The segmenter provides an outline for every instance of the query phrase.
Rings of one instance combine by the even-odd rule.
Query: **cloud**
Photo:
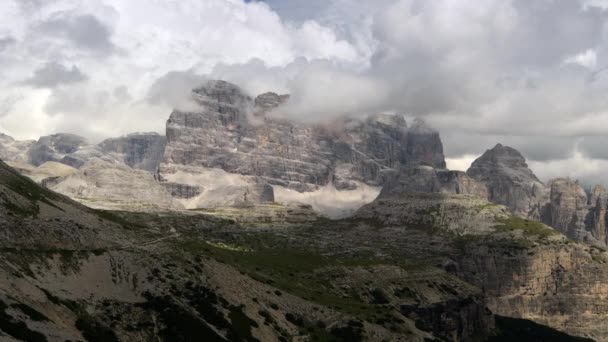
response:
[[[37,33],[48,37],[52,37],[69,41],[76,47],[88,50],[105,55],[109,54],[117,50],[111,40],[112,31],[96,17],[90,14],[79,14],[71,12],[59,12],[54,14],[49,18],[38,24],[34,29]]]
[[[70,68],[56,62],[50,62],[35,71],[33,76],[25,81],[25,84],[40,88],[53,88],[60,85],[78,83],[87,80],[87,76],[80,71],[75,65]]]
[[[595,69],[597,65],[597,56],[594,50],[590,49],[573,56],[568,57],[563,63],[570,64],[576,64],[591,70]]]
[[[480,155],[472,155],[468,154],[457,158],[446,158],[446,165],[449,170],[455,170],[462,171],[466,172],[471,165],[479,156]]]
[[[0,93],[21,98],[0,117],[0,127],[21,138],[65,129],[81,129],[94,136],[111,136],[139,130],[162,130],[172,107],[187,105],[188,89],[208,78],[221,78],[237,83],[253,95],[266,91],[292,94],[291,102],[279,115],[306,120],[321,120],[343,115],[357,115],[379,112],[399,112],[412,117],[423,117],[441,132],[450,161],[478,154],[500,142],[516,147],[539,167],[608,159],[601,146],[608,135],[608,72],[608,31],[604,30],[608,12],[605,0],[555,0],[549,1],[503,0],[470,1],[458,0],[377,0],[373,1],[343,0],[281,0],[253,1],[233,0],[131,1],[9,0],[0,2],[0,13],[6,14],[0,24],[0,37],[10,37],[3,50],[0,42]],[[43,66],[58,60],[66,68],[47,78],[46,86],[24,86],[23,79],[33,78],[31,66]],[[86,85],[69,81],[86,69]],[[68,80],[53,88],[51,79]],[[36,125],[25,125],[22,118],[36,121]],[[575,159],[575,153],[583,153],[584,159]]]
[[[146,97],[147,102],[157,105],[163,105],[168,108],[185,109],[191,108],[196,105],[191,101],[191,93],[193,89],[203,84],[206,78],[197,74],[193,70],[187,71],[172,71],[157,79],[150,88]]]
[[[604,170],[608,170],[608,160],[604,159],[591,158],[577,151],[572,157],[567,159],[544,162],[530,161],[528,163],[530,167],[541,180],[546,182],[552,179],[567,177],[580,180],[585,187],[590,188],[596,184],[600,184],[604,185],[608,184],[608,173]]]

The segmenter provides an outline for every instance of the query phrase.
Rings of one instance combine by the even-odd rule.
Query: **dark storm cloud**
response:
[[[579,150],[584,154],[592,158],[603,159],[608,160],[608,136],[587,136],[579,140],[577,145]],[[608,173],[608,170],[605,171]]]
[[[68,12],[60,12],[39,24],[36,28],[36,32],[43,36],[50,36],[65,39],[69,41],[75,46],[79,48],[94,51],[101,54],[109,54],[116,51],[116,47],[111,40],[112,32],[110,28],[93,15],[87,14],[81,15]]]
[[[519,68],[532,66],[541,68],[561,63],[564,57],[583,51],[596,45],[602,38],[603,28],[606,18],[606,13],[597,7],[583,7],[579,1],[566,0],[544,1],[514,0],[513,6],[517,12],[519,21],[526,24],[518,26],[514,32],[507,39],[508,45],[501,46],[497,44],[499,51],[509,58],[511,63]]]
[[[545,161],[566,159],[572,157],[575,150],[577,138],[533,136],[499,135],[491,135],[473,134],[450,131],[443,128],[441,137],[445,147],[445,153],[450,156],[457,157],[465,155],[480,155],[498,143],[512,147],[520,151],[528,160]]]
[[[53,88],[60,85],[82,82],[87,80],[87,76],[80,71],[75,65],[70,68],[56,62],[49,62],[42,67],[36,70],[31,78],[25,81],[24,83],[38,88]]]

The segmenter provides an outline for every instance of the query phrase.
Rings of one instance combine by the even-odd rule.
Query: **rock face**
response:
[[[383,185],[389,174],[401,166],[422,164],[441,168],[445,167],[441,142],[437,132],[430,129],[421,122],[417,122],[409,130],[403,117],[390,115],[377,115],[364,120],[339,120],[331,125],[321,126],[308,125],[271,117],[266,114],[287,100],[288,96],[267,93],[253,99],[248,96],[237,86],[223,81],[210,81],[194,91],[192,96],[202,109],[195,112],[173,111],[167,125],[167,144],[164,157],[159,169],[159,179],[177,184],[176,175],[182,173],[195,174],[209,168],[218,168],[230,173],[249,177],[252,183],[268,184],[302,192],[314,191],[332,182],[338,189],[349,190],[356,189],[359,183],[375,186]],[[203,185],[191,182],[186,184],[196,186]]]
[[[606,230],[608,222],[606,215],[606,211],[608,206],[608,193],[604,187],[598,185],[593,188],[590,196],[589,205],[591,206],[590,215],[588,215],[586,221],[593,237],[600,241],[606,242],[608,245],[608,238]]]
[[[485,185],[469,177],[466,173],[459,171],[453,171],[442,169],[437,169],[427,166],[418,166],[402,169],[397,177],[388,183],[383,189],[381,193],[381,197],[410,193],[441,193],[464,194],[472,194],[484,198],[488,198],[488,192]]]
[[[267,92],[256,97],[254,101],[256,111],[253,113],[257,116],[262,116],[276,108],[284,103],[289,99],[290,95],[281,95],[271,92]]]
[[[608,254],[604,250],[571,241],[555,230],[541,223],[512,216],[506,207],[489,203],[476,196],[439,193],[386,193],[357,212],[354,218],[375,222],[380,231],[392,227],[404,227],[403,245],[394,246],[406,254],[433,257],[440,255],[449,256],[443,262],[444,269],[483,289],[486,295],[488,308],[497,315],[528,319],[577,336],[583,336],[603,341],[608,337],[608,327],[603,323],[608,315],[608,306],[602,302],[608,292],[608,286],[603,286],[608,280]],[[382,242],[386,244],[397,244],[401,237],[392,230],[392,238]]]
[[[156,133],[134,133],[123,137],[117,138],[113,138],[105,140],[98,145],[101,151],[112,156],[116,159],[122,161],[133,168],[145,170],[151,172],[156,172],[164,153],[166,138]]]
[[[506,205],[515,215],[540,220],[547,194],[545,187],[528,167],[523,156],[513,148],[498,144],[492,149],[487,151],[471,165],[467,172],[468,176],[487,185],[488,191],[488,198],[491,202]]]
[[[606,265],[606,254],[579,244],[550,244],[531,246],[525,249],[515,249],[507,244],[484,245],[479,243],[474,246],[470,244],[457,259],[460,267],[459,272],[464,279],[485,289],[489,300],[488,306],[495,313],[502,316],[526,318],[578,336],[584,336],[599,341],[605,341],[608,337],[605,321],[608,311],[608,306],[603,299],[608,293],[608,269]]]
[[[69,176],[49,180],[44,184],[50,189],[78,200],[94,208],[103,208],[139,210],[172,209],[178,209],[182,207],[173,199],[168,191],[154,179],[152,174],[141,170],[133,169],[124,164],[105,161],[97,158],[92,158],[75,173]]]
[[[28,158],[26,152],[35,142],[33,140],[23,141],[18,141],[7,135],[0,133],[0,159],[6,161],[16,162],[20,162],[24,163],[28,161]]]
[[[56,134],[42,137],[28,149],[29,162],[35,166],[39,166],[48,161],[62,162],[64,157],[79,150],[88,144],[85,138],[72,134]]]
[[[607,245],[606,218],[606,209],[608,205],[608,194],[602,186],[595,186],[589,195],[576,180],[564,179],[551,180],[547,185],[542,184],[528,167],[523,156],[519,152],[512,148],[498,144],[494,149],[489,150],[474,162],[467,172],[468,176],[487,187],[488,191],[486,198],[491,202],[504,205],[514,214],[520,217],[540,221],[553,227],[572,239],[603,247]]]
[[[543,222],[555,228],[569,237],[578,241],[582,241],[595,245],[606,246],[606,209],[608,202],[608,196],[606,190],[600,186],[595,186],[589,195],[577,181],[569,179],[556,179],[549,182],[550,194],[549,202],[547,204],[543,218]]]
[[[548,224],[567,235],[582,241],[584,236],[585,219],[588,213],[588,200],[587,195],[578,181],[567,179],[557,179],[550,182],[550,196],[544,221]]]

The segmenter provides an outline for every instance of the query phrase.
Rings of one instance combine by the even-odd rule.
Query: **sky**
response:
[[[454,169],[466,169],[476,157],[499,142],[519,149],[541,180],[562,176],[580,179],[585,184],[608,182],[608,3],[603,0],[271,0],[264,1],[219,0],[1,0],[0,9],[0,131],[22,140],[57,132],[77,133],[93,141],[137,131],[162,131],[172,108],[183,106],[191,88],[212,77],[236,83],[252,95],[267,91],[292,94],[291,100],[284,114],[298,120],[318,122],[341,116],[359,116],[380,112],[393,112],[424,119],[441,132],[448,165]]]

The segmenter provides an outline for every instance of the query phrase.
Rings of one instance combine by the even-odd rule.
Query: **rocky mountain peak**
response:
[[[467,175],[476,180],[486,184],[490,201],[507,206],[513,213],[519,216],[537,219],[541,218],[543,205],[547,200],[547,192],[544,186],[529,168],[522,154],[513,148],[498,143],[494,148],[486,151],[482,156],[475,160],[467,171]]]
[[[493,148],[485,152],[481,157],[474,161],[467,173],[477,174],[481,174],[485,173],[487,169],[504,173],[509,173],[513,176],[518,176],[522,180],[534,181],[539,182],[538,178],[534,174],[529,168],[524,157],[520,152],[513,148],[499,143]]]
[[[387,126],[396,127],[400,127],[406,130],[408,126],[405,118],[403,115],[393,114],[387,114],[381,113],[379,114],[370,115],[367,119],[368,124],[379,124]]]
[[[438,133],[438,131],[426,123],[426,121],[420,118],[415,118],[413,121],[411,128],[411,131],[416,133],[425,134],[431,134]]]
[[[438,131],[430,127],[424,120],[417,118],[408,130],[407,139],[407,149],[412,161],[416,164],[432,166],[436,168],[445,169],[446,165],[443,150],[443,145]]]
[[[254,101],[257,112],[267,112],[272,110],[283,104],[290,99],[290,95],[286,94],[280,95],[273,92],[267,92],[257,96]]]
[[[234,106],[239,107],[245,105],[251,105],[252,99],[237,85],[221,80],[209,80],[199,87],[195,88],[193,91],[193,97],[196,102],[203,106],[208,106],[217,107],[220,109],[224,106]]]

